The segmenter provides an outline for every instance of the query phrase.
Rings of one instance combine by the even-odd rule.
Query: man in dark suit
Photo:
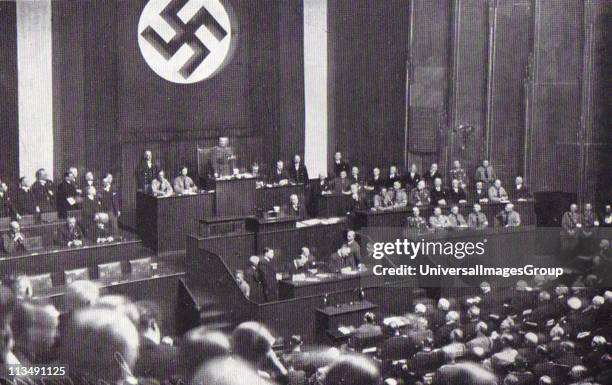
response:
[[[146,150],[141,161],[136,170],[137,189],[140,190],[148,191],[150,185],[152,181],[157,175],[159,170],[159,166],[153,162],[152,153],[150,150]]]
[[[306,273],[308,270],[313,268],[316,262],[314,256],[310,253],[310,249],[305,246],[301,248],[301,254],[297,258],[293,259],[288,267],[288,271],[292,274],[297,274]]]
[[[137,327],[139,332],[140,340],[139,354],[134,369],[134,375],[147,378],[154,378],[160,380],[166,379],[172,374],[177,372],[178,356],[178,348],[170,344],[167,338],[162,342],[162,335],[158,321],[160,318],[160,310],[157,304],[149,301],[140,301],[135,303],[139,317]]]
[[[459,180],[453,179],[451,188],[448,192],[448,203],[460,204],[467,203],[467,195],[465,191],[461,186]]]
[[[364,315],[364,323],[357,328],[353,334],[350,341],[350,345],[357,349],[361,349],[365,348],[370,347],[381,341],[383,339],[383,335],[381,326],[375,324],[375,317],[373,313],[369,312]]]
[[[61,218],[65,218],[69,210],[74,210],[79,208],[78,202],[80,199],[78,191],[71,172],[68,171],[64,173],[64,179],[57,187],[57,200],[56,204],[58,216]]]
[[[26,237],[21,231],[19,223],[16,221],[12,221],[10,224],[10,231],[2,236],[3,241],[3,245],[4,251],[8,254],[12,254],[27,251]]]
[[[515,184],[511,192],[511,198],[519,200],[519,201],[524,200],[530,199],[532,197],[527,187],[528,186],[525,186],[523,182],[523,178],[521,176],[517,176],[515,180]]]
[[[372,176],[367,182],[364,188],[365,188],[366,191],[370,191],[374,194],[378,194],[383,186],[384,188],[385,186],[385,182],[381,176],[381,174],[380,169],[377,167],[372,170]]]
[[[342,246],[342,247],[332,254],[329,259],[329,270],[332,272],[339,272],[345,268],[349,268],[352,270],[356,269],[355,259],[350,256],[350,248],[346,246]]]
[[[299,201],[299,198],[297,194],[290,194],[290,203],[283,210],[285,215],[290,216],[294,216],[300,219],[298,220],[303,220],[308,218],[308,214],[307,214],[305,205]]]
[[[435,206],[443,205],[447,205],[449,201],[448,198],[448,194],[446,190],[442,185],[442,180],[439,178],[434,178],[434,185],[430,193],[431,204]]]
[[[84,240],[84,236],[82,231],[75,217],[72,215],[67,218],[67,224],[61,228],[60,231],[59,243],[65,247],[78,247],[83,245]]]
[[[343,170],[340,173],[339,177],[336,177],[333,182],[334,190],[335,193],[349,195],[350,193],[351,180],[347,177],[347,172]]]
[[[342,159],[342,155],[341,152],[336,152],[334,155],[333,174],[334,178],[339,176],[341,171],[346,171],[347,175],[350,170],[350,168],[349,163]]]
[[[404,183],[407,190],[410,190],[416,188],[418,183],[421,179],[421,175],[417,172],[417,168],[416,164],[412,164],[410,170],[404,177]]]
[[[119,203],[119,199],[118,194],[113,185],[113,177],[111,173],[107,173],[102,181],[103,185],[102,189],[99,195],[100,199],[100,205],[101,211],[105,212],[109,215],[109,219],[110,225],[115,231],[118,230],[118,218],[121,214]]]
[[[40,207],[36,204],[36,201],[30,187],[29,178],[24,176],[25,177],[20,178],[20,185],[17,191],[15,201],[16,210],[18,215],[29,215],[41,212],[40,211]]]
[[[249,285],[250,290],[249,299],[256,303],[260,303],[264,302],[264,295],[258,267],[260,260],[259,256],[251,256],[249,259],[249,263],[247,268],[244,272],[244,278],[245,282]]]
[[[283,161],[280,160],[276,162],[276,166],[269,176],[269,183],[276,185],[284,185],[288,184],[290,178],[289,173],[285,170]]]
[[[398,166],[392,165],[389,170],[389,174],[386,180],[386,187],[389,188],[393,188],[394,185],[396,181],[400,181],[400,187],[402,187],[402,178],[399,173],[397,167]]]
[[[258,271],[262,284],[264,295],[264,301],[269,302],[278,300],[278,285],[276,269],[273,262],[274,256],[274,250],[270,248],[265,248],[263,257],[258,264]]]
[[[429,170],[423,175],[423,178],[428,186],[433,186],[434,182],[436,178],[441,178],[439,179],[443,180],[443,176],[442,175],[438,170],[438,164],[433,162]]]
[[[483,160],[482,165],[477,168],[474,179],[476,181],[480,181],[484,182],[487,187],[495,182],[496,178],[497,178],[496,173],[494,169],[490,164],[488,160]]]
[[[475,187],[471,194],[470,193],[471,197],[470,199],[472,203],[488,203],[489,199],[488,193],[488,189],[484,189],[483,181],[477,181],[475,185]]]
[[[359,267],[362,263],[361,258],[361,251],[360,246],[356,240],[356,233],[352,230],[348,230],[347,235],[346,234],[347,239],[344,245],[349,248],[350,251],[349,256],[354,260],[354,264]]]
[[[234,154],[233,150],[229,145],[229,137],[220,137],[219,140],[218,145],[213,148],[211,152],[211,163],[215,178],[231,175],[233,174],[233,169],[235,166],[236,157]]]
[[[4,182],[0,181],[0,217],[14,217],[15,213],[15,209],[12,202],[11,198],[8,193],[8,186]]]
[[[299,184],[307,184],[309,180],[308,172],[306,166],[302,163],[300,155],[295,155],[294,158],[292,167],[290,167],[289,172],[290,177],[293,182]]]
[[[90,186],[86,190],[86,195],[82,202],[81,219],[81,225],[84,230],[86,235],[90,238],[94,238],[95,227],[94,220],[95,216],[102,211],[100,202],[97,196],[95,187]]]
[[[353,213],[357,211],[367,209],[366,197],[362,190],[361,191],[358,184],[352,184],[350,188],[351,196],[349,207],[349,213]]]
[[[56,201],[55,194],[55,187],[52,181],[48,179],[47,171],[42,168],[36,171],[36,181],[32,184],[31,189],[35,202],[39,207],[41,212],[50,212],[55,210]]]

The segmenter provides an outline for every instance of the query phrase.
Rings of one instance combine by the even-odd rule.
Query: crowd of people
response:
[[[427,296],[425,292],[416,290],[411,312],[401,315],[366,313],[362,325],[351,325],[350,339],[339,346],[305,344],[298,334],[285,341],[274,336],[264,325],[253,321],[242,322],[228,335],[201,325],[180,336],[166,336],[159,306],[151,301],[134,301],[120,295],[102,295],[98,286],[92,281],[74,281],[66,287],[64,308],[60,311],[50,304],[33,300],[27,282],[19,281],[2,286],[0,293],[1,336],[0,377],[4,381],[27,381],[32,373],[14,377],[18,367],[49,367],[61,372],[52,377],[58,383],[83,384],[139,384],[247,385],[260,384],[366,385],[417,384],[453,385],[608,384],[612,382],[612,291],[597,287],[592,277],[579,277],[577,282],[569,286],[544,276],[536,276],[532,284],[520,280],[513,288],[492,287],[484,281],[478,289],[448,289],[437,296]]]

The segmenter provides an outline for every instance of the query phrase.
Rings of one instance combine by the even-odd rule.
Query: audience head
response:
[[[526,345],[530,346],[534,346],[534,347],[538,345],[539,338],[538,338],[537,334],[536,334],[532,332],[529,332],[524,335]]]
[[[308,247],[304,246],[301,249],[301,255],[306,256],[306,257],[310,256],[310,249]]]
[[[551,338],[560,338],[564,336],[565,332],[563,328],[557,324],[550,330],[549,334]]]
[[[229,138],[227,137],[219,137],[219,141],[218,142],[220,147],[227,147],[229,143]]]
[[[351,174],[354,176],[358,176],[359,174],[359,168],[357,166],[353,166],[351,169]]]
[[[274,258],[274,250],[271,248],[266,247],[265,249],[264,247],[264,257],[271,260],[272,259]]]
[[[65,296],[65,308],[68,312],[94,305],[99,298],[100,294],[99,286],[95,282],[88,280],[76,280],[67,285]]]
[[[458,323],[460,318],[460,316],[458,312],[454,311],[450,311],[446,314],[445,319],[447,323]]]
[[[251,169],[253,173],[258,173],[259,169],[259,164],[256,162],[255,162],[251,165]]]
[[[86,187],[86,192],[89,197],[95,197],[97,192],[95,187],[93,186],[90,186]]]
[[[506,203],[505,210],[507,212],[512,212],[514,209],[514,205],[510,203],[508,203],[507,205]]]
[[[76,373],[80,376],[98,381],[116,382],[126,379],[133,368],[138,356],[139,342],[139,335],[135,325],[131,320],[119,311],[107,308],[89,308],[76,311],[70,319],[71,325],[62,336],[59,361],[67,365],[72,373]]]
[[[483,182],[481,181],[477,181],[476,184],[476,189],[478,190],[482,190],[483,188]]]
[[[460,169],[461,167],[460,161],[458,160],[454,160],[453,163],[453,167],[456,169]]]
[[[451,208],[451,213],[455,214],[455,215],[459,214],[459,207],[457,205],[453,205]]]
[[[111,184],[112,184],[113,180],[113,176],[112,174],[107,172],[104,176],[103,181],[104,185],[107,186]]]
[[[502,184],[500,179],[496,179],[494,182],[494,185],[496,188],[500,188]]]
[[[350,242],[354,241],[356,236],[356,234],[354,230],[348,230],[347,235],[347,241]]]
[[[487,335],[489,328],[486,322],[481,321],[476,324],[476,328],[475,329],[477,334],[483,335]]]
[[[578,208],[577,204],[573,203],[571,204],[570,205],[570,211],[573,212],[577,212]]]
[[[340,178],[343,179],[347,178],[347,172],[345,170],[341,170],[340,174]]]
[[[20,179],[20,186],[23,188],[29,188],[30,186],[30,181],[28,177],[26,176],[22,176]]]
[[[345,355],[329,366],[323,381],[323,385],[336,385],[340,384],[347,385],[377,385],[381,380],[379,370],[375,364],[366,357],[354,355]]]
[[[552,385],[553,383],[552,378],[549,376],[542,376],[539,378],[538,385]]]
[[[208,362],[226,356],[230,354],[231,347],[229,339],[222,332],[208,330],[205,326],[200,326],[186,332],[183,338],[183,342],[180,346],[179,353],[179,358],[182,366],[189,378],[193,375],[196,369],[204,362]]]
[[[542,291],[538,294],[538,298],[540,302],[546,302],[550,300],[551,298],[550,294],[546,291]]]
[[[249,263],[250,265],[255,267],[259,264],[260,258],[258,256],[254,255],[249,258]]]
[[[53,305],[41,305],[29,302],[23,301],[15,309],[11,325],[17,349],[23,353],[33,362],[39,362],[50,358],[51,351],[58,335],[59,313]]]
[[[424,180],[420,180],[417,184],[417,189],[419,190],[423,190],[426,186],[425,182]]]
[[[444,298],[440,298],[438,301],[437,306],[438,309],[444,311],[448,311],[450,308],[450,303],[448,299]]]
[[[290,197],[290,203],[295,206],[297,206],[299,203],[299,199],[297,194],[291,194]]]
[[[235,359],[227,358],[220,358],[207,362],[198,369],[191,381],[191,385],[242,385],[246,384],[251,385],[272,385],[272,383],[261,377],[255,369],[251,367],[245,362],[239,359]]]
[[[458,189],[460,187],[460,183],[458,179],[453,179],[451,183],[453,188],[454,189]]]
[[[484,167],[488,167],[489,165],[489,160],[483,160],[482,162],[482,166]]]
[[[422,315],[426,313],[427,309],[425,305],[421,303],[419,303],[415,305],[414,310],[415,314],[420,315]]]
[[[48,178],[48,176],[46,170],[43,168],[41,168],[37,170],[35,174],[37,180],[47,180]]]
[[[398,173],[397,166],[393,165],[391,165],[389,171],[390,175],[396,175]]]
[[[180,171],[180,175],[183,176],[187,176],[188,174],[188,170],[187,166],[183,165],[182,167],[181,165]]]
[[[147,338],[156,344],[161,343],[161,331],[159,326],[160,314],[160,310],[158,305],[151,301],[139,301],[134,303],[135,306],[138,312],[138,322],[137,326],[140,336]]]
[[[375,322],[375,314],[371,312],[366,312],[364,316],[364,322],[368,324],[374,324]]]
[[[481,211],[481,207],[480,204],[476,203],[473,206],[473,210],[475,213],[479,213]]]
[[[442,214],[442,209],[439,207],[435,207],[433,211],[434,215],[437,216],[441,216]]]
[[[488,293],[491,291],[491,287],[489,283],[485,281],[483,281],[479,286],[481,290],[482,293]]]
[[[410,168],[410,172],[415,173],[417,172],[417,168],[416,164],[412,163],[414,164],[411,164]]]
[[[256,367],[261,364],[269,365],[276,373],[285,374],[286,370],[278,360],[272,348],[275,339],[265,326],[257,322],[249,321],[241,324],[237,326],[232,335],[232,350],[237,356]]]
[[[373,174],[375,177],[379,177],[380,175],[380,168],[376,167],[373,170]]]
[[[276,168],[279,170],[283,170],[284,166],[284,162],[282,160],[278,160],[276,163]]]
[[[437,189],[438,188],[442,186],[442,179],[437,177],[434,180],[434,185]]]
[[[71,176],[73,181],[76,181],[79,175],[78,168],[73,166],[69,168],[69,172]]]
[[[395,181],[393,184],[394,191],[395,190],[401,190],[401,182],[399,181]]]
[[[160,169],[157,173],[157,178],[159,181],[163,181],[165,178],[165,173],[164,171]]]
[[[296,154],[296,156],[295,154],[293,160],[295,164],[299,164],[301,162],[301,158],[300,155]]]
[[[334,158],[336,161],[340,161],[342,158],[342,154],[341,152],[337,152],[334,154]]]
[[[85,180],[88,182],[93,182],[95,178],[93,172],[89,171],[87,171],[85,175]]]
[[[431,171],[437,171],[438,167],[438,164],[436,163],[432,163],[431,166]]]
[[[20,231],[20,225],[18,221],[13,220],[13,221],[10,222],[10,228],[13,233],[19,233]]]

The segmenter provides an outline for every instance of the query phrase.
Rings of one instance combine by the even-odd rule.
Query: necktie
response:
[[[489,179],[489,175],[488,170],[489,169],[485,168],[484,173],[485,179],[487,180]]]
[[[500,189],[498,188],[496,188],[497,197],[499,198],[500,196]]]
[[[478,228],[480,225],[479,215],[477,213],[476,216],[476,222]]]

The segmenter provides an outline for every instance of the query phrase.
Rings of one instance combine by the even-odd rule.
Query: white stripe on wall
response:
[[[304,0],[304,50],[305,112],[305,163],[310,171],[310,175],[314,177],[320,173],[327,174],[328,110],[328,92],[327,81],[328,77],[327,30],[327,0]]]
[[[49,175],[53,176],[53,120],[52,97],[52,37],[51,4],[50,0],[30,0],[26,1],[18,1],[16,9],[17,17],[18,105],[19,137],[19,170],[21,176],[27,175],[32,179],[36,170],[42,167],[47,169]]]

